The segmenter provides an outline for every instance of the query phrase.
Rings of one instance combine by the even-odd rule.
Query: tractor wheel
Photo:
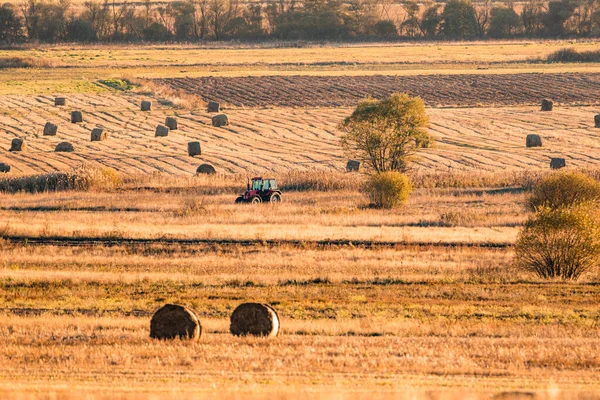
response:
[[[271,195],[269,201],[273,204],[277,203],[281,203],[282,199],[281,200],[281,195],[277,193],[275,193]]]
[[[252,197],[251,203],[254,204],[258,204],[262,203],[262,199],[258,196],[257,196],[253,198]]]
[[[236,198],[235,203],[235,204],[239,204],[244,202],[244,200],[243,196],[240,196]]]

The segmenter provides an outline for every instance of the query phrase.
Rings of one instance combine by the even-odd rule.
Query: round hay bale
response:
[[[527,148],[534,147],[542,147],[542,141],[540,136],[536,134],[528,134],[526,137],[526,146]]]
[[[192,142],[189,142],[188,145],[188,155],[191,156],[201,155],[201,146],[200,142],[196,141]]]
[[[158,125],[155,132],[155,137],[167,137],[169,133],[169,128],[163,125]]]
[[[177,130],[178,126],[177,119],[174,117],[166,117],[165,124],[170,130]]]
[[[541,105],[541,111],[552,111],[553,107],[553,101],[549,99],[543,99]]]
[[[104,129],[100,128],[94,128],[91,133],[91,141],[103,141],[107,139],[108,139],[108,134]]]
[[[226,126],[229,125],[229,120],[227,115],[223,114],[218,114],[212,118],[212,125],[216,127]]]
[[[360,162],[355,160],[348,160],[346,167],[346,171],[349,172],[358,172],[360,168]]]
[[[82,112],[80,111],[73,111],[71,114],[71,122],[74,123],[82,123],[83,121]]]
[[[13,138],[11,142],[11,147],[8,151],[15,152],[24,151],[27,149],[27,145],[24,140],[25,139],[17,138]]]
[[[4,163],[0,163],[0,173],[6,173],[10,172],[11,168],[10,165]]]
[[[43,136],[55,136],[57,133],[57,125],[50,122],[47,122],[44,127],[43,134]]]
[[[594,117],[595,126],[596,128],[600,128],[600,114],[596,114]]]
[[[154,313],[150,325],[150,337],[157,339],[175,339],[175,338],[196,340],[201,336],[202,328],[197,316],[194,311],[184,306],[172,304],[166,304]]]
[[[68,142],[62,142],[58,144],[55,149],[55,152],[74,152],[74,148],[72,144]]]
[[[201,164],[198,168],[197,167],[196,174],[207,174],[209,175],[216,174],[216,170],[215,169],[212,165],[208,164]]]
[[[144,101],[141,102],[141,111],[150,111],[152,107],[152,103],[153,102],[144,100]]]
[[[279,318],[276,312],[271,306],[257,303],[243,303],[234,310],[230,318],[230,331],[233,335],[240,336],[250,335],[255,336],[276,337],[279,332],[280,328],[280,323]]]
[[[64,106],[68,103],[67,102],[66,98],[62,97],[56,97],[54,101],[54,105],[57,106]]]
[[[212,113],[216,113],[220,112],[220,104],[212,101],[207,104],[207,112]]]
[[[552,169],[560,169],[566,167],[566,160],[563,158],[551,158],[550,167]]]

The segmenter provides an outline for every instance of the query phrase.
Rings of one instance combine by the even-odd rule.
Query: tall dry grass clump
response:
[[[277,176],[279,189],[286,191],[358,191],[362,186],[366,178],[359,174],[352,174],[336,172],[314,171],[291,171]]]
[[[397,171],[387,171],[370,176],[364,187],[364,191],[370,201],[370,205],[377,208],[382,208],[389,209],[403,205],[407,202],[412,189],[410,182],[407,176]]]

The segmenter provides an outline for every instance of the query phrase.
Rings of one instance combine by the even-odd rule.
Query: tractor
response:
[[[261,177],[252,178],[252,182],[248,181],[246,192],[235,200],[235,204],[244,203],[258,204],[263,202],[276,203],[280,203],[282,200],[282,195],[281,191],[277,189],[277,184],[275,179],[264,179]]]

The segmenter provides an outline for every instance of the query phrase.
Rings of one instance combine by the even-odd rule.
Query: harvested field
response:
[[[234,107],[353,107],[359,100],[369,96],[382,98],[398,90],[422,97],[429,107],[493,106],[524,105],[539,104],[544,97],[553,98],[557,104],[595,104],[599,102],[597,94],[600,89],[600,74],[592,74],[530,74],[474,75],[360,76],[276,76],[220,78],[222,77],[180,78],[169,78],[158,80],[176,89],[184,90],[192,94],[196,94],[206,101],[214,100]]]

